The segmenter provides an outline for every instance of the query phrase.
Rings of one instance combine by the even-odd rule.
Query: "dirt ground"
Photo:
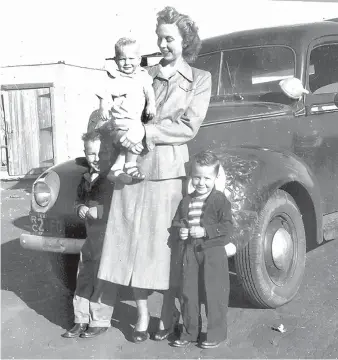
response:
[[[20,246],[19,239],[21,233],[29,230],[27,218],[29,208],[31,181],[2,181],[1,186],[1,339],[1,359],[55,359],[70,358],[74,359],[125,358],[231,358],[235,359],[242,358],[305,358],[309,359],[338,358],[338,241],[332,241],[316,248],[307,254],[307,263],[305,277],[299,292],[291,302],[277,309],[256,309],[246,299],[237,280],[235,273],[231,272],[231,291],[228,318],[229,327],[228,342],[215,350],[203,350],[193,345],[184,350],[170,347],[168,341],[158,342],[150,340],[138,345],[130,342],[132,327],[136,320],[136,311],[128,288],[122,290],[118,304],[115,309],[111,328],[105,334],[93,339],[64,339],[59,335],[72,324],[72,294],[62,284],[52,271],[48,253],[25,250]],[[162,294],[155,292],[149,298],[151,315],[150,332],[156,330]],[[283,333],[271,329],[282,323],[287,331]]]

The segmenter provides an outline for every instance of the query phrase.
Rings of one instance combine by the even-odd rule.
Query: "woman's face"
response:
[[[174,24],[162,24],[157,27],[156,33],[158,37],[157,43],[165,61],[168,62],[173,62],[181,58],[182,58],[182,53],[183,49],[182,45],[183,43],[183,39],[179,31],[178,27]]]

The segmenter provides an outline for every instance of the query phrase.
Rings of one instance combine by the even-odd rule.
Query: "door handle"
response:
[[[318,113],[327,112],[333,112],[338,111],[338,107],[334,103],[330,103],[330,104],[318,104],[311,105],[310,109],[310,113],[314,114]]]

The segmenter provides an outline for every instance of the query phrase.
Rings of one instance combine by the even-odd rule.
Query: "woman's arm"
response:
[[[164,125],[158,124],[145,124],[145,131],[146,141],[148,149],[153,149],[156,144],[164,144],[179,145],[185,143],[193,138],[197,133],[201,124],[205,117],[209,105],[211,93],[211,73],[205,72],[197,82],[194,96],[187,109],[183,115],[174,123]]]
[[[203,76],[197,81],[195,93],[193,98],[184,114],[174,123],[158,124],[146,124],[142,130],[137,128],[129,130],[120,140],[121,145],[129,149],[142,140],[145,135],[147,147],[150,151],[158,144],[162,144],[179,145],[185,143],[193,138],[197,133],[201,124],[205,117],[209,105],[211,92],[211,75],[207,72],[203,72]]]

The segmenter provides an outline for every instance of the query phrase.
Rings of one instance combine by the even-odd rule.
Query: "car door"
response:
[[[335,97],[338,92],[338,36],[330,36],[311,42],[307,56],[306,79],[306,86],[310,93],[306,96],[305,100],[307,123],[311,130],[304,139],[299,133],[298,147],[302,149],[309,165],[317,177],[321,190],[323,202],[323,211],[327,214],[338,210],[338,192],[337,188],[338,180],[338,109],[334,101]]]

